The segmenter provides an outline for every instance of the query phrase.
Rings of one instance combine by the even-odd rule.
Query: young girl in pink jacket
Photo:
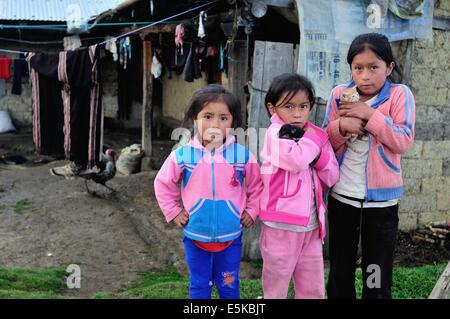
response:
[[[391,298],[393,260],[398,226],[398,203],[403,195],[403,184],[400,163],[401,157],[412,145],[414,138],[415,104],[413,95],[407,86],[390,82],[392,71],[398,71],[388,39],[382,34],[370,33],[359,35],[351,44],[347,57],[353,79],[351,83],[334,88],[328,102],[324,124],[340,164],[340,179],[332,189],[328,200],[330,269],[327,290],[328,298],[355,298],[355,268],[358,244],[361,236],[362,250],[363,298]],[[342,91],[347,88],[355,88],[359,93],[359,103],[343,103],[340,99]],[[347,139],[349,135],[358,135],[357,140]]]
[[[238,98],[218,84],[211,84],[195,92],[185,116],[186,127],[194,128],[194,136],[189,143],[174,150],[166,160],[157,175],[154,182],[156,198],[167,222],[173,222],[183,227],[185,256],[190,272],[190,297],[194,299],[211,299],[212,285],[216,285],[220,297],[236,299],[240,297],[239,284],[239,269],[241,253],[242,226],[248,227],[253,224],[259,212],[259,203],[262,186],[259,165],[247,148],[235,142],[235,137],[229,134],[231,128],[241,127],[241,107]],[[181,202],[178,182],[181,178]]]
[[[275,77],[264,100],[271,117],[271,124],[266,133],[262,153],[263,163],[261,169],[264,188],[261,200],[261,211],[259,217],[262,222],[260,245],[263,260],[262,283],[265,298],[286,298],[290,281],[294,280],[295,298],[324,298],[324,272],[322,246],[325,233],[325,205],[323,201],[323,193],[338,180],[338,165],[326,132],[308,121],[314,102],[314,90],[310,80],[293,72]]]

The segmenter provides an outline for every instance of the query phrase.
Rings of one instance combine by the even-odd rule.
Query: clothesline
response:
[[[96,45],[104,45],[109,42],[114,41],[141,31],[153,26],[164,22],[177,17],[181,16],[185,14],[205,7],[215,3],[219,1],[220,0],[214,0],[207,3],[198,6],[177,14],[171,16],[144,26],[130,31],[125,33],[109,39],[101,42]],[[26,54],[29,52],[27,51],[20,51],[16,50],[2,49],[0,47],[0,52],[12,53],[21,54]]]

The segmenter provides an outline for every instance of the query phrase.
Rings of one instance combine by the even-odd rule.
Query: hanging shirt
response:
[[[0,79],[10,80],[10,66],[12,62],[13,61],[9,58],[5,56],[0,55]]]

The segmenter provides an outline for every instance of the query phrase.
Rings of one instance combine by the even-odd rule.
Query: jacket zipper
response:
[[[211,152],[212,166],[212,185],[213,205],[213,212],[211,230],[212,228],[212,241],[214,242],[216,241],[216,237],[217,213],[215,195],[215,183],[214,164],[214,157],[215,153],[213,152]]]
[[[366,187],[366,192],[365,201],[367,204],[368,200],[368,173],[367,175],[368,162],[370,157],[370,153],[371,143],[370,134],[368,134],[368,153],[365,167],[365,171],[366,179],[365,177]]]

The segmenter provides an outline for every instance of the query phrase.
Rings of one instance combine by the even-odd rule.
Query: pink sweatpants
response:
[[[319,236],[319,229],[307,232],[297,232],[273,228],[262,224],[261,226],[260,247],[263,260],[262,283],[264,295],[264,299],[282,299],[287,297],[289,284],[292,277],[294,281],[295,295],[295,299],[323,299],[325,291],[324,284],[324,270],[322,248],[322,242]]]

